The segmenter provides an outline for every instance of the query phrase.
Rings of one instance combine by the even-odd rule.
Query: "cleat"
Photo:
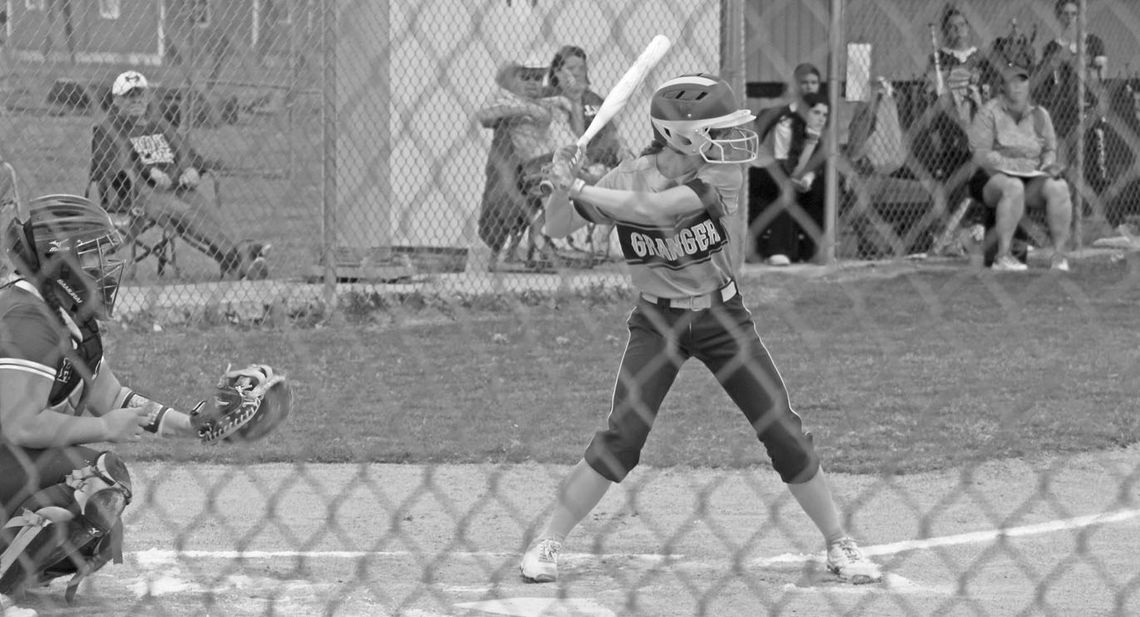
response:
[[[857,585],[867,584],[880,582],[883,577],[880,567],[876,564],[865,558],[854,540],[848,536],[829,545],[827,551],[827,569],[832,573],[838,576],[842,581]]]
[[[996,259],[991,267],[993,271],[1013,272],[1027,271],[1028,266],[1011,256],[1007,255]]]
[[[557,557],[562,548],[562,543],[552,539],[544,539],[533,545],[524,555],[520,565],[521,576],[524,582],[533,583],[545,583],[557,581]]]

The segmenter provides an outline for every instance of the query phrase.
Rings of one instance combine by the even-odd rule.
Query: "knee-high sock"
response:
[[[837,508],[823,469],[821,467],[814,477],[805,483],[795,484],[786,484],[789,490],[805,512],[824,536],[826,542],[830,543],[841,538],[845,535]]]
[[[563,482],[559,490],[553,512],[540,538],[553,538],[561,543],[569,533],[599,502],[609,488],[612,482],[599,474],[583,460],[578,463]]]

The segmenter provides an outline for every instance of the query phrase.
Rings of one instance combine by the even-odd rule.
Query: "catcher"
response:
[[[122,562],[123,510],[132,500],[132,482],[125,463],[114,453],[86,445],[101,442],[121,443],[138,440],[145,432],[160,437],[198,438],[208,443],[237,438],[256,439],[268,433],[287,415],[292,402],[288,385],[268,367],[257,366],[225,373],[210,406],[203,403],[185,412],[138,393],[118,380],[105,355],[98,321],[112,315],[123,264],[112,257],[121,240],[107,213],[83,197],[52,194],[32,200],[26,212],[11,220],[5,229],[5,247],[19,278],[0,289],[0,428],[4,439],[0,446],[0,497],[5,521],[0,532],[0,593],[9,594],[70,574],[65,596],[70,603],[82,579],[112,560]]]

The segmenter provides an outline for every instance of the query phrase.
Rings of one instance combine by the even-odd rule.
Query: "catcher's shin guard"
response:
[[[58,506],[48,506],[35,511],[25,509],[19,514],[13,517],[4,525],[2,539],[5,546],[0,556],[0,593],[11,594],[36,580],[48,553],[65,542],[68,523],[73,520],[74,515],[66,509]]]
[[[2,540],[4,549],[0,556],[0,593],[6,593],[69,574],[75,574],[66,591],[66,599],[72,602],[80,580],[109,562],[122,563],[122,531],[121,514],[132,497],[130,477],[124,464],[114,453],[104,452],[92,464],[74,471],[60,484],[42,489],[22,504],[21,513],[7,522]]]

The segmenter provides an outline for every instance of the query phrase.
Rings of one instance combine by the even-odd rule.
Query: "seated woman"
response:
[[[1057,142],[1051,118],[1045,109],[1032,103],[1029,98],[1030,68],[1022,64],[1010,63],[1000,69],[1002,79],[998,94],[980,109],[973,121],[969,137],[974,159],[979,169],[970,181],[971,196],[993,209],[997,249],[992,268],[999,271],[1024,271],[1028,267],[1011,254],[1013,237],[1027,208],[1044,208],[1053,246],[1052,269],[1069,271],[1066,250],[1073,210],[1068,185],[1062,176],[1064,169],[1056,160]]]
[[[785,266],[795,262],[809,262],[815,257],[824,221],[824,166],[826,154],[822,145],[822,136],[830,113],[826,97],[816,92],[800,95],[794,105],[762,110],[756,123],[767,160],[763,167],[753,167],[750,171],[750,228],[756,235],[756,255],[774,266]],[[787,126],[784,138],[777,134],[782,124]]]

